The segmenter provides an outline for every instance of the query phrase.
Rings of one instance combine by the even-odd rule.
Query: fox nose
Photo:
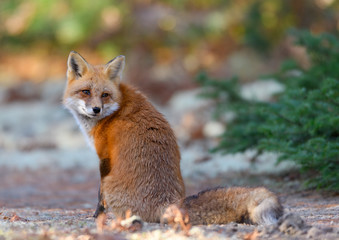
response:
[[[92,109],[95,114],[100,113],[101,109],[98,107],[93,107]]]

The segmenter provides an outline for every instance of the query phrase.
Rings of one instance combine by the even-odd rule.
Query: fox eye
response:
[[[83,93],[87,95],[90,95],[90,91],[88,90],[82,90]]]
[[[109,94],[107,93],[103,93],[101,97],[106,98],[104,97],[108,97]]]

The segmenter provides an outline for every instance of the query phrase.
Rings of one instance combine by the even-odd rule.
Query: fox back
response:
[[[120,56],[103,65],[92,66],[88,63],[76,52],[71,52],[68,61],[67,84],[64,96],[63,103],[72,113],[86,136],[89,143],[95,150],[100,160],[101,190],[102,196],[106,203],[107,207],[113,211],[117,217],[123,217],[126,211],[130,210],[141,217],[146,221],[155,222],[159,220],[166,207],[172,203],[177,202],[184,197],[185,193],[183,181],[180,170],[180,154],[174,134],[168,123],[164,118],[140,92],[121,82],[121,75],[124,65],[124,57]]]

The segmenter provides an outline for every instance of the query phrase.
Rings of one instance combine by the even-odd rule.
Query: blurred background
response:
[[[72,50],[78,51],[91,63],[104,63],[121,53],[127,57],[126,79],[150,94],[154,100],[164,104],[178,89],[193,88],[195,85],[193,80],[199,70],[204,69],[216,77],[225,77],[237,74],[243,81],[250,81],[265,73],[275,71],[281,60],[292,56],[302,58],[302,54],[294,48],[286,32],[291,28],[308,29],[314,33],[329,32],[336,33],[339,27],[338,18],[339,2],[334,0],[274,0],[241,0],[237,1],[223,0],[213,0],[209,1],[199,0],[175,1],[130,0],[124,1],[106,0],[96,1],[84,0],[60,1],[44,0],[2,0],[0,4],[0,81],[2,85],[11,85],[30,81],[38,84],[47,81],[62,81],[65,75],[67,54]]]
[[[188,185],[190,177],[200,177],[206,175],[214,177],[222,171],[227,171],[231,168],[245,170],[250,168],[251,153],[228,156],[209,156],[207,153],[225,127],[211,118],[210,102],[196,97],[199,90],[195,78],[202,69],[215,78],[226,78],[237,75],[243,84],[255,82],[260,76],[277,71],[282,61],[291,57],[307,68],[309,63],[305,50],[293,44],[293,38],[287,33],[291,28],[306,29],[315,34],[326,32],[338,35],[339,25],[339,0],[240,0],[236,1],[224,0],[165,0],[161,1],[145,0],[97,0],[1,0],[0,5],[0,183],[0,206],[26,206],[29,199],[40,198],[36,206],[65,206],[65,202],[91,208],[95,205],[96,188],[98,180],[97,161],[95,154],[89,151],[83,138],[70,114],[61,107],[61,100],[65,81],[66,63],[69,52],[74,49],[92,64],[106,63],[117,55],[125,55],[127,63],[124,74],[125,80],[141,89],[170,121],[177,134],[182,150],[184,176]],[[260,86],[261,94],[276,90],[274,83],[273,90],[268,86]],[[73,187],[89,190],[88,195],[82,197]],[[72,186],[61,194],[57,188]],[[57,171],[57,166],[68,171]]]

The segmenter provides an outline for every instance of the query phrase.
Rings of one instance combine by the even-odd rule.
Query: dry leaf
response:
[[[29,220],[19,217],[15,212],[14,215],[10,218],[10,222],[21,221],[27,221]]]
[[[179,228],[179,225],[181,228],[184,232],[187,237],[189,235],[189,231],[191,227],[191,225],[189,222],[189,218],[188,214],[184,209],[180,209],[177,205],[173,204],[168,207],[162,217],[161,220],[162,223],[166,222],[173,227],[175,231]]]

